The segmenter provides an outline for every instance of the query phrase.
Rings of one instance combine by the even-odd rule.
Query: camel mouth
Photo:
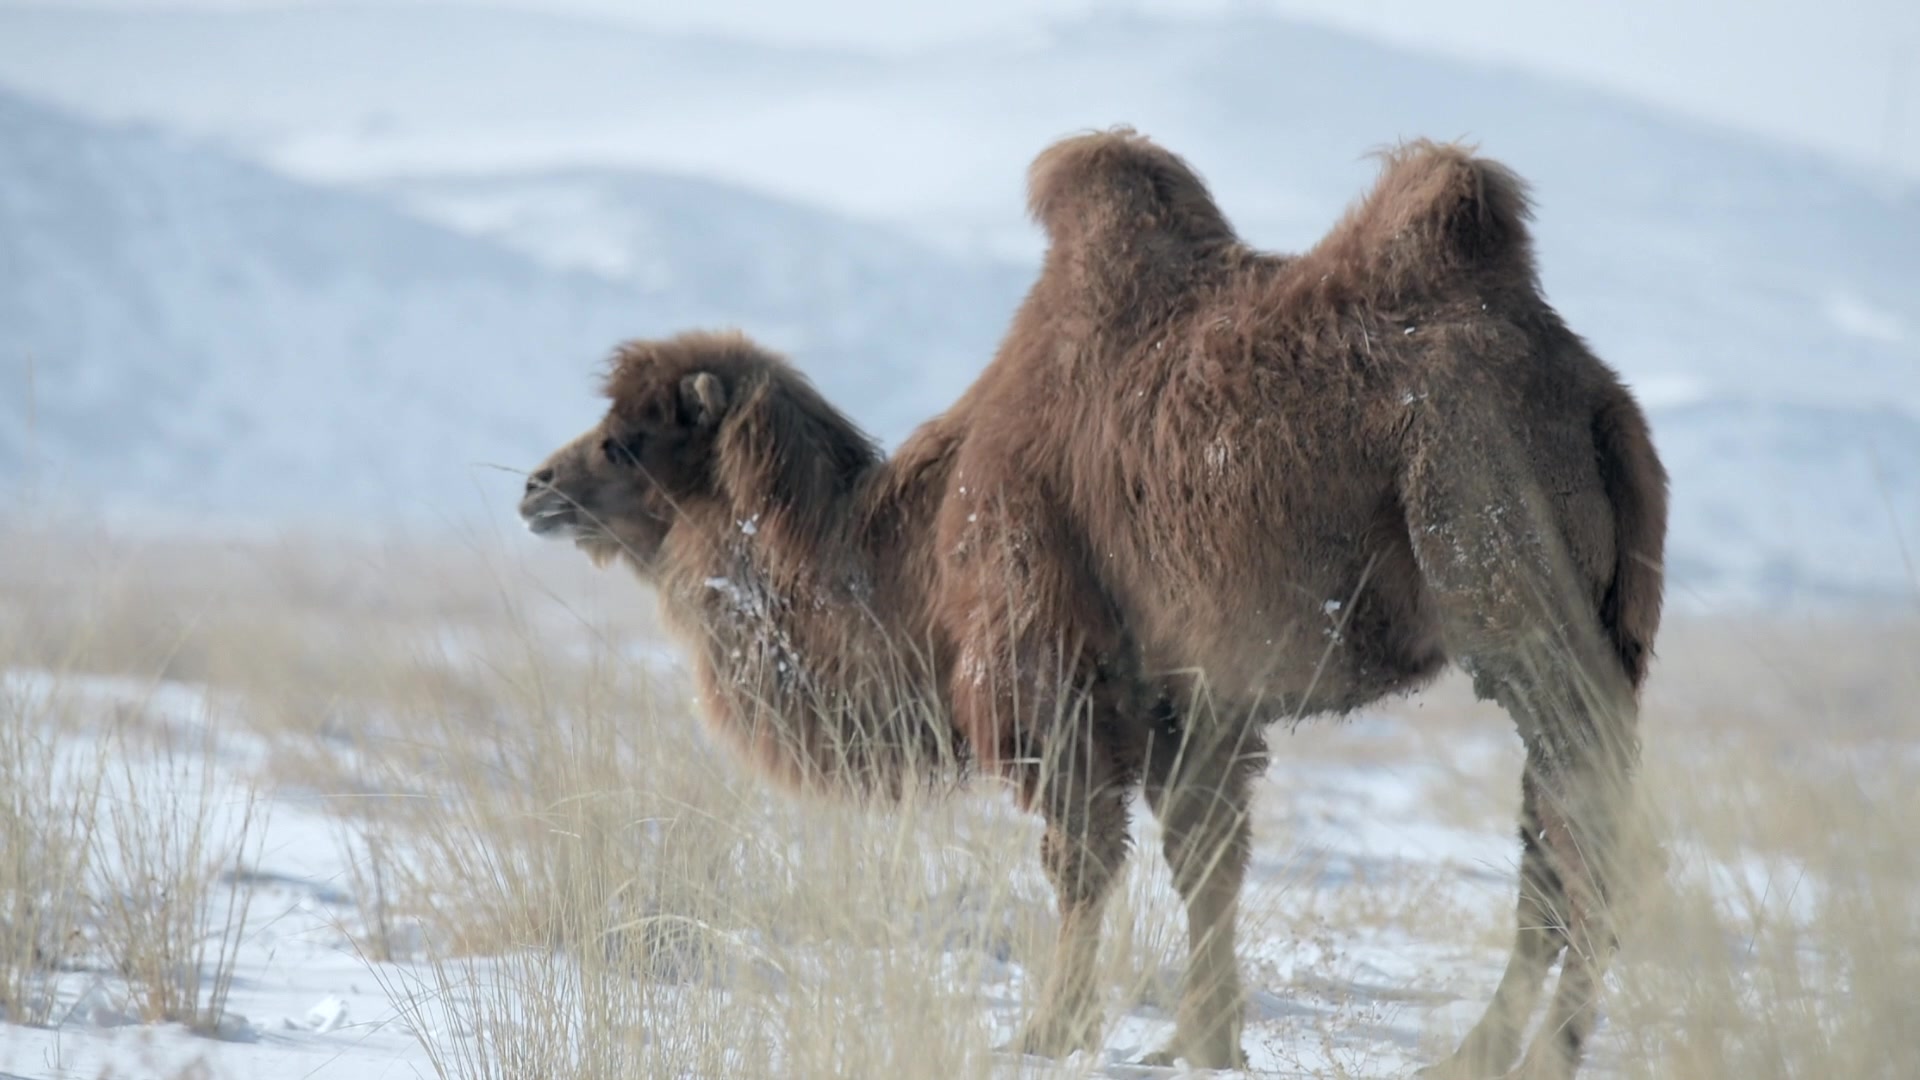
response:
[[[582,532],[578,517],[571,507],[553,507],[522,514],[523,521],[530,532],[538,537],[556,539],[577,538]]]

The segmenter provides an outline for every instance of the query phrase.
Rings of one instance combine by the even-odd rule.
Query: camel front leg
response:
[[[1128,843],[1126,794],[1121,788],[1062,794],[1056,804],[1046,809],[1048,821],[1041,852],[1044,870],[1056,893],[1061,923],[1053,961],[1035,1011],[1015,1045],[1023,1052],[1053,1057],[1099,1046],[1102,1018],[1097,985],[1097,964],[1102,915],[1114,882],[1124,863]]]
[[[1236,941],[1237,906],[1251,849],[1249,811],[1251,783],[1266,763],[1264,740],[1251,724],[1229,731],[1217,730],[1218,718],[1209,713],[1187,719],[1202,730],[1155,743],[1146,770],[1146,797],[1162,827],[1163,853],[1186,908],[1190,946],[1173,1037],[1166,1046],[1142,1059],[1145,1065],[1170,1066],[1180,1059],[1197,1068],[1245,1068],[1247,1060],[1241,1043],[1246,1003],[1239,974]]]
[[[1045,817],[1042,863],[1056,894],[1062,924],[1053,964],[1042,987],[1035,1012],[1015,1045],[1020,1050],[1052,1057],[1097,1045],[1101,1026],[1096,977],[1101,917],[1128,850],[1128,797],[1138,778],[1138,749],[1124,720],[1138,704],[1138,684],[1126,675],[1125,651],[1114,611],[1076,553],[1076,540],[1044,500],[1031,491],[1009,490],[981,503],[950,539],[954,560],[943,568],[944,619],[958,649],[950,684],[955,723],[981,767],[1015,782],[1023,806]]]
[[[1124,865],[1130,842],[1128,800],[1135,778],[1112,743],[1117,701],[1115,688],[1092,675],[1081,651],[1010,637],[991,619],[978,619],[963,649],[961,676],[955,683],[956,717],[982,764],[1015,783],[1021,805],[1040,814],[1046,823],[1040,851],[1043,869],[1056,895],[1061,924],[1053,962],[1040,991],[1036,1010],[1011,1049],[1053,1057],[1097,1046],[1102,1022],[1096,989],[1097,957],[1103,908]],[[1000,664],[981,663],[983,657],[1000,658]]]

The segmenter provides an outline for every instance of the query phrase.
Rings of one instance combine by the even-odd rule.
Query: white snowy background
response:
[[[787,350],[853,415],[889,443],[950,400],[984,362],[1033,268],[1040,240],[1021,214],[1024,164],[1055,136],[1128,121],[1190,157],[1248,238],[1276,249],[1308,246],[1372,177],[1366,151],[1405,136],[1467,137],[1534,182],[1543,273],[1551,298],[1650,405],[1675,485],[1672,573],[1681,603],[1912,595],[1902,551],[1920,538],[1920,196],[1896,151],[1920,137],[1900,98],[1860,99],[1890,147],[1881,167],[1505,64],[1447,58],[1264,13],[1257,3],[1184,17],[1147,7],[1015,17],[909,44],[873,45],[853,18],[792,33],[649,28],[646,20],[482,6],[327,4],[199,10],[48,5],[0,9],[0,479],[54,501],[191,515],[440,520],[502,513],[516,485],[486,465],[525,467],[593,416],[592,369],[617,337],[732,322]],[[1813,83],[1839,62],[1811,68],[1783,50],[1777,76]],[[1893,8],[1884,38],[1891,50],[1914,21]]]
[[[840,404],[889,445],[951,400],[983,365],[1036,265],[1040,237],[1021,215],[1024,166],[1047,141],[1075,130],[1130,122],[1193,161],[1246,238],[1279,250],[1308,247],[1372,179],[1368,151],[1410,135],[1470,139],[1533,182],[1543,279],[1551,299],[1648,404],[1675,489],[1669,573],[1677,609],[1713,613],[1911,606],[1920,580],[1920,19],[1904,3],[1531,5],[1374,2],[823,4],[428,3],[146,3],[0,5],[0,496],[16,515],[94,515],[131,534],[495,529],[510,517],[522,469],[596,417],[595,366],[618,338],[733,324],[788,352]],[[166,1075],[198,1059],[225,1077],[417,1076],[430,1069],[349,933],[359,916],[334,816],[297,792],[268,795],[230,1041],[141,1028],[126,1036],[109,984],[66,981],[59,1028],[0,1027],[5,1076]],[[1313,838],[1347,874],[1460,875],[1475,903],[1509,888],[1509,837],[1424,823],[1445,775],[1281,759],[1264,814]],[[1357,1070],[1389,1074],[1415,1061],[1421,1015],[1394,989],[1445,957],[1387,931],[1340,940],[1280,935],[1251,947],[1271,982],[1338,985],[1365,1005]],[[104,716],[126,700],[187,731],[219,712],[216,692],[189,679],[159,686],[60,681]],[[1316,1023],[1314,999],[1256,995],[1256,1066],[1313,1073],[1290,1040]],[[257,782],[252,737],[227,734],[200,767],[236,802]],[[1164,1019],[1131,1017],[1112,1038],[1113,1063],[1147,1048]],[[46,671],[5,674],[9,707],[30,710],[52,690]],[[1483,950],[1462,970],[1492,979],[1500,954]],[[1261,881],[1286,881],[1285,853],[1268,853]]]

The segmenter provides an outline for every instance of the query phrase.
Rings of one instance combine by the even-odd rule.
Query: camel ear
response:
[[[680,383],[680,414],[695,427],[706,428],[717,424],[725,412],[727,404],[726,390],[718,377],[711,373],[702,371],[684,377]]]

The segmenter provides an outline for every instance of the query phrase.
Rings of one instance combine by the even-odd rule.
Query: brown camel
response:
[[[1518,929],[1512,958],[1485,1016],[1439,1074],[1497,1076],[1513,1064],[1548,969],[1566,955],[1548,1020],[1522,1067],[1531,1076],[1571,1076],[1595,1019],[1595,995],[1614,941],[1609,912],[1625,889],[1623,815],[1638,750],[1635,705],[1659,619],[1666,483],[1638,406],[1541,297],[1531,258],[1522,185],[1507,169],[1457,148],[1417,143],[1391,153],[1377,187],[1311,252],[1286,258],[1244,248],[1191,168],[1148,140],[1123,131],[1070,138],[1041,154],[1030,175],[1031,209],[1051,241],[1043,269],[990,367],[952,410],[921,428],[889,462],[785,364],[739,338],[695,335],[622,349],[608,381],[609,415],[532,475],[521,511],[536,532],[573,537],[601,562],[619,555],[659,586],[666,609],[697,650],[709,714],[771,770],[797,784],[893,792],[921,764],[934,776],[961,760],[1008,778],[1047,825],[1041,856],[1063,912],[1058,958],[1020,1047],[1052,1055],[1090,1043],[1100,1030],[1093,965],[1102,906],[1127,850],[1129,795],[1143,785],[1189,917],[1190,959],[1172,1042],[1150,1061],[1237,1065],[1243,1009],[1232,928],[1249,846],[1246,805],[1270,721],[1346,711],[1426,683],[1451,659],[1512,714],[1526,745]]]
[[[737,333],[690,332],[666,340],[625,342],[614,354],[604,389],[613,404],[601,422],[556,452],[529,477],[520,512],[535,535],[572,540],[600,566],[620,560],[657,589],[668,625],[693,652],[702,701],[711,726],[768,774],[797,789],[890,795],[917,779],[932,783],[959,776],[966,749],[956,744],[938,676],[946,664],[926,611],[935,573],[931,549],[934,517],[956,441],[957,422],[944,418],[928,423],[888,461],[856,426],[829,405],[798,371]]]

